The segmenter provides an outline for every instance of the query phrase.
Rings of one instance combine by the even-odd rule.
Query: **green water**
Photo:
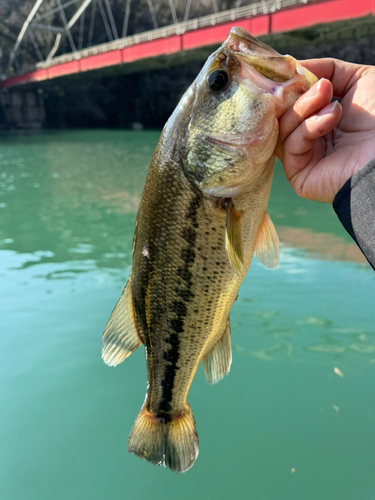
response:
[[[0,135],[0,326],[1,330],[0,493],[1,500],[212,499],[297,500],[375,500],[375,381],[374,272],[361,259],[329,206],[301,200],[291,191],[278,164],[270,204],[270,212],[283,240],[280,266],[274,272],[263,268],[255,259],[231,313],[233,362],[231,374],[215,386],[207,386],[201,369],[195,378],[189,398],[196,419],[201,451],[193,468],[182,476],[149,464],[126,452],[127,438],[134,419],[143,403],[146,385],[144,354],[141,348],[117,368],[105,367],[100,358],[102,330],[130,272],[133,225],[148,164],[158,137],[158,132],[71,131],[28,135]],[[344,374],[343,378],[334,372],[335,366]]]

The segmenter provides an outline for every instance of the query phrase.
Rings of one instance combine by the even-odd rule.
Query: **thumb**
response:
[[[326,154],[326,142],[323,136],[330,132],[337,124],[341,118],[342,110],[341,106],[338,101],[334,101],[326,106],[318,112],[310,116],[299,125],[287,138],[284,143],[283,162],[285,173],[287,178],[298,195],[302,196],[304,182],[312,170]]]

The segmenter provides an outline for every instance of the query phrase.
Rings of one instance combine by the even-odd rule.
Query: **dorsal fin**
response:
[[[226,211],[225,238],[225,248],[231,265],[236,274],[240,275],[243,271],[244,263],[243,245],[242,236],[242,212],[235,209],[231,200],[227,202]]]
[[[258,260],[265,266],[271,269],[273,269],[277,267],[279,263],[279,239],[270,217],[267,212],[265,212],[257,234],[256,241],[255,252]]]
[[[203,367],[207,383],[211,385],[216,383],[229,373],[232,360],[232,356],[230,330],[229,318],[226,327],[222,336],[209,353],[203,360]]]
[[[142,344],[138,335],[134,319],[130,278],[108,321],[103,334],[103,340],[102,357],[105,363],[110,366],[115,366],[123,361]]]

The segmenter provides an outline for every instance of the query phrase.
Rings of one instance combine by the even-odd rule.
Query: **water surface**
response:
[[[134,220],[148,166],[159,132],[91,131],[89,130],[0,136],[0,308],[1,328],[0,497],[6,500],[44,500],[197,499],[249,498],[259,500],[373,500],[375,496],[375,346],[374,305],[375,275],[338,221],[331,207],[297,198],[285,180],[280,164],[276,169],[269,210],[282,241],[281,264],[275,271],[266,270],[255,259],[231,313],[233,360],[231,374],[215,386],[208,387],[200,368],[188,397],[196,419],[201,452],[193,469],[180,476],[147,463],[126,452],[127,436],[145,397],[146,375],[143,349],[137,351],[118,368],[105,367],[100,358],[102,330],[129,274]]]

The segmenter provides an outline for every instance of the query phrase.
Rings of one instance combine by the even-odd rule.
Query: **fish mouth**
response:
[[[254,37],[241,27],[233,27],[230,32],[227,39],[224,43],[227,48],[231,51],[240,63],[243,73],[249,75],[249,70],[254,77],[254,70],[261,78],[267,90],[272,89],[271,82],[282,84],[291,80],[297,75],[305,75],[307,86],[306,90],[317,81],[316,77],[291,56],[287,55],[282,55],[273,49]]]
[[[234,26],[231,30],[225,43],[228,48],[233,52],[240,64],[244,75],[249,73],[249,69],[254,77],[254,70],[260,76],[267,90],[272,87],[271,82],[284,83],[294,78],[296,71],[296,60],[292,57],[287,55],[285,56],[281,55],[273,49],[255,38],[242,28]]]
[[[254,37],[244,29],[240,27],[233,27],[230,32],[226,41],[227,46],[235,53],[239,54],[246,54],[258,56],[269,57],[273,57],[277,56],[280,57],[280,54],[273,49]]]

